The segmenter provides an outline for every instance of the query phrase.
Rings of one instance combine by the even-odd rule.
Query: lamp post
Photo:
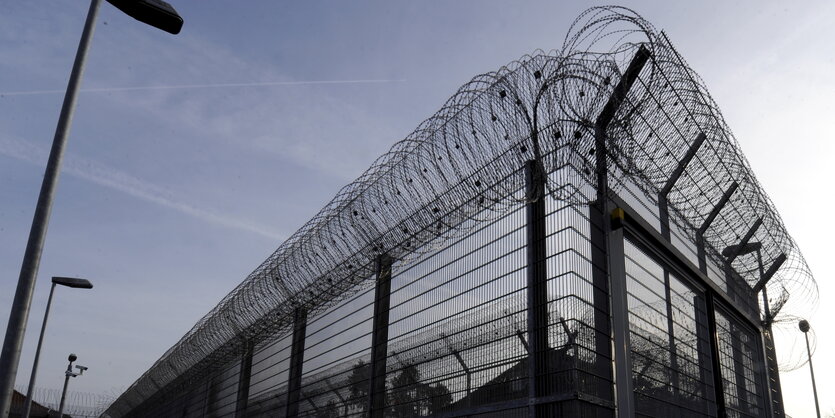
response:
[[[62,394],[60,402],[58,417],[63,418],[64,414],[63,413],[65,405],[65,400],[69,383],[70,377],[76,377],[83,374],[88,368],[84,366],[78,365],[74,366],[79,369],[79,373],[74,373],[72,370],[73,363],[78,357],[74,354],[70,354],[68,358],[69,364],[65,373],[65,382],[64,382]]]
[[[812,362],[812,358],[808,336],[808,331],[810,330],[810,326],[807,320],[800,320],[798,324],[799,328],[804,334],[806,342],[808,359],[810,368],[811,377],[816,409],[817,417],[819,418],[821,417],[815,379],[813,366]]]
[[[9,416],[12,393],[36,280],[62,159],[66,145],[81,79],[101,0],[92,0],[89,9],[68,84],[46,168],[23,260],[0,357],[0,418]],[[170,5],[160,0],[107,0],[112,4],[135,19],[173,34],[179,33],[183,23],[182,19]]]
[[[32,398],[41,349],[51,305],[53,295],[56,285],[60,285],[72,288],[90,289],[94,286],[90,282],[84,279],[61,277],[52,277],[52,284],[46,308],[43,322],[35,354],[33,365],[26,396],[22,418],[28,418],[31,411]]]

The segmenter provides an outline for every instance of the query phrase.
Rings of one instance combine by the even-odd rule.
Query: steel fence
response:
[[[463,87],[435,114],[343,190],[225,298],[107,409],[106,416],[200,417],[473,416],[753,416],[783,414],[771,327],[817,301],[817,288],[802,257],[702,83],[662,33],[627,8],[591,8],[575,21],[560,51],[529,55],[497,71],[479,76]]]

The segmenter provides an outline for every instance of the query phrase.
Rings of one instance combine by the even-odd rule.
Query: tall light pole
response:
[[[56,285],[60,285],[72,288],[90,289],[94,286],[90,282],[84,279],[61,277],[52,277],[52,284],[46,308],[43,322],[35,354],[33,365],[26,396],[22,418],[29,418],[31,410],[32,400],[40,354],[41,350],[50,309],[53,295]]]
[[[810,330],[810,326],[807,320],[800,320],[798,324],[800,329],[804,334],[806,342],[808,359],[810,368],[811,377],[816,409],[817,417],[819,418],[821,417],[816,387],[816,383],[813,369],[812,358],[808,336],[808,331]]]
[[[4,342],[0,356],[0,418],[6,418],[10,412],[12,393],[36,280],[61,164],[70,128],[81,79],[101,0],[91,0],[90,6],[74,62],[47,164],[35,212],[6,331]],[[135,19],[173,34],[179,33],[183,23],[182,19],[170,5],[160,0],[107,0],[112,4]]]

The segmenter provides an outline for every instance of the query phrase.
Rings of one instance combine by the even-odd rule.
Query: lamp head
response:
[[[172,34],[178,34],[183,26],[183,19],[169,3],[161,0],[106,0],[111,4],[126,14],[139,21]]]
[[[73,288],[91,289],[93,287],[92,283],[85,279],[66,277],[52,277],[52,283]]]
[[[73,362],[77,360],[77,356],[73,353],[72,353],[68,356],[68,360],[71,362]]]

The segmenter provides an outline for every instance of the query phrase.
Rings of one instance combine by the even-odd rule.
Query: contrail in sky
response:
[[[226,215],[213,212],[176,199],[173,193],[165,189],[132,176],[126,173],[90,160],[80,158],[65,154],[62,171],[66,173],[135,197],[147,201],[176,210],[190,216],[212,224],[229,227],[254,233],[278,241],[283,241],[287,237],[274,232],[272,228],[256,224]],[[0,153],[16,159],[41,166],[46,166],[47,151],[21,140],[6,138],[0,138]]]
[[[250,83],[225,83],[203,84],[172,85],[152,86],[118,87],[90,88],[83,88],[79,90],[82,92],[116,92],[131,91],[154,90],[168,90],[187,89],[210,88],[249,87],[274,86],[289,86],[322,85],[357,84],[372,84],[404,82],[407,80],[397,79],[369,79],[367,80],[330,80],[296,81],[258,82]],[[53,94],[64,93],[66,90],[38,90],[22,91],[0,92],[0,96],[20,96]]]

